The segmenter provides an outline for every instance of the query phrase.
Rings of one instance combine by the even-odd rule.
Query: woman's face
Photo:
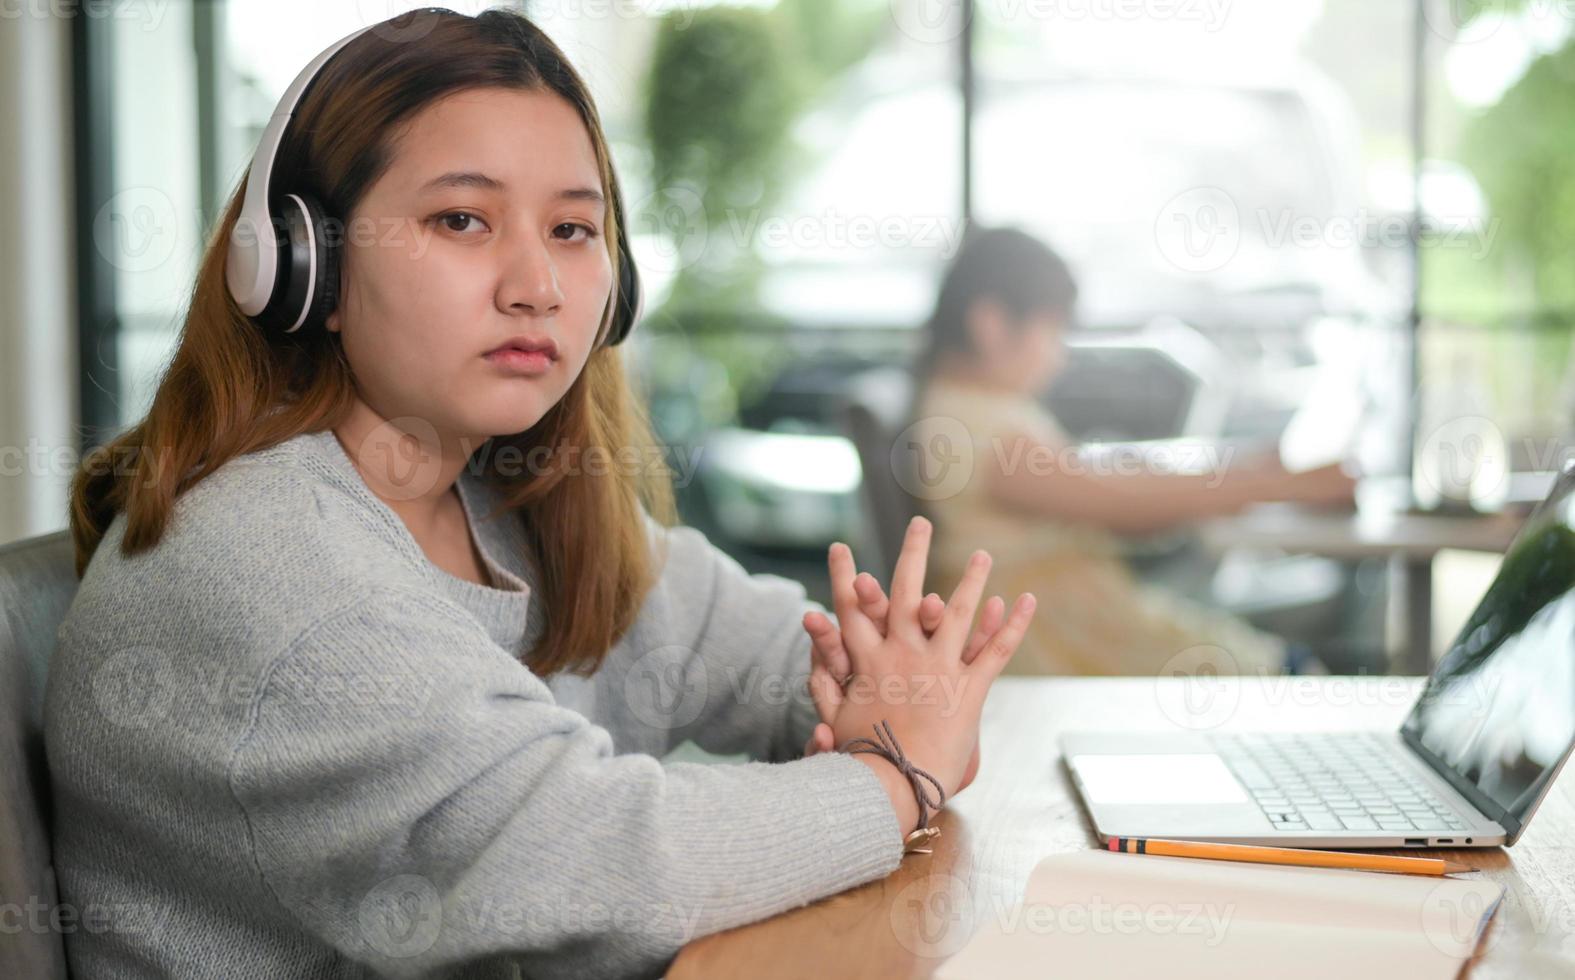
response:
[[[394,142],[391,164],[350,215],[344,242],[343,294],[327,325],[339,332],[363,402],[384,419],[419,418],[444,435],[477,439],[521,432],[535,425],[571,386],[588,358],[612,290],[612,267],[604,235],[606,211],[595,153],[587,128],[572,105],[554,93],[487,88],[454,93],[422,109]],[[487,357],[488,353],[519,337],[555,348],[547,359]]]
[[[1026,317],[1017,328],[1017,363],[1021,366],[1023,387],[1029,391],[1038,392],[1046,388],[1063,368],[1066,356],[1063,340],[1064,318],[1057,313],[1041,312]]]
[[[1041,392],[1061,372],[1066,357],[1063,339],[1065,316],[1052,311],[1041,311],[1018,318],[994,300],[978,300],[970,314],[972,342],[979,365],[1001,386],[1029,393]]]

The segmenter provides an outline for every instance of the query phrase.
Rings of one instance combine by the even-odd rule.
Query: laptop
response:
[[[1575,462],[1557,476],[1548,495],[1529,515],[1508,549],[1495,579],[1429,678],[1399,730],[1340,733],[1310,731],[1274,733],[1214,729],[1155,733],[1067,732],[1060,739],[1061,755],[1099,837],[1154,837],[1317,848],[1510,846],[1520,837],[1575,745]]]

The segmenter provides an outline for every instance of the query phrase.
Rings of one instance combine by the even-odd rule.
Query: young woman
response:
[[[1009,589],[1031,589],[1043,602],[1025,652],[1009,669],[1019,673],[1153,675],[1171,665],[1187,670],[1214,669],[1224,673],[1277,672],[1287,663],[1285,643],[1230,616],[1137,583],[1120,557],[1117,534],[1142,534],[1234,512],[1256,501],[1287,500],[1319,505],[1349,505],[1355,481],[1337,465],[1295,474],[1285,471],[1276,456],[1233,461],[1215,473],[1106,472],[1090,466],[1038,398],[1064,364],[1063,334],[1076,302],[1077,287],[1067,265],[1045,244],[1017,228],[972,228],[943,279],[916,372],[914,438],[927,454],[972,459],[945,479],[931,458],[926,508],[935,522],[935,582],[957,582],[974,547],[984,546],[994,558],[996,579]]]
[[[81,976],[589,976],[657,973],[688,939],[768,916],[889,873],[933,808],[973,778],[983,698],[1027,629],[1034,599],[990,600],[972,629],[990,559],[981,552],[948,602],[922,592],[930,527],[915,521],[886,598],[839,543],[830,552],[836,623],[784,578],[750,576],[693,530],[670,526],[670,491],[641,451],[652,443],[611,338],[623,290],[619,192],[595,109],[578,74],[530,21],[502,9],[472,17],[427,9],[358,35],[323,64],[290,119],[271,172],[274,191],[318,200],[342,238],[342,269],[304,326],[288,331],[245,315],[225,277],[247,186],[237,187],[204,255],[178,347],[146,418],[85,462],[74,487],[72,522],[82,579],[50,671],[45,723],[55,805],[55,860],[63,902],[99,912],[98,925],[66,933],[71,970]],[[761,760],[738,766],[664,765],[658,759],[681,741]],[[853,751],[887,724],[901,754]]]

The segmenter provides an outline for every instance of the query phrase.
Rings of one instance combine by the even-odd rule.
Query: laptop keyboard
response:
[[[1278,831],[1460,831],[1467,826],[1423,781],[1393,763],[1387,743],[1371,733],[1333,734],[1234,734],[1210,735],[1212,745]]]

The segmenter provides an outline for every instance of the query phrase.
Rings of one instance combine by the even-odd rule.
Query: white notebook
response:
[[[1046,857],[1032,872],[1021,903],[999,910],[975,903],[972,939],[937,970],[937,980],[1009,980],[1055,976],[1154,976],[1166,980],[1274,976],[1278,980],[1338,976],[1402,976],[1412,980],[1455,978],[1503,896],[1503,887],[1475,876],[1451,878],[1269,865],[1090,850]]]

